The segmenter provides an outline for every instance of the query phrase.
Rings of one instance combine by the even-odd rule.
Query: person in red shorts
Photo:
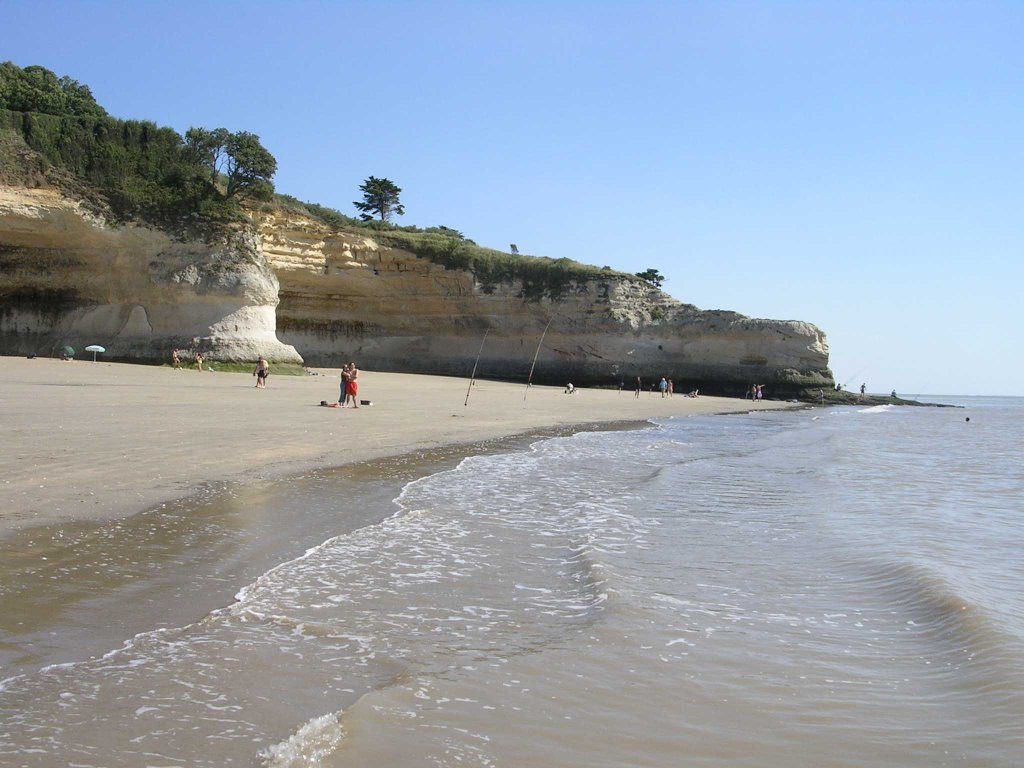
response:
[[[354,362],[351,362],[347,365],[349,374],[345,385],[346,389],[346,404],[350,399],[352,408],[359,408],[358,393],[358,370]]]

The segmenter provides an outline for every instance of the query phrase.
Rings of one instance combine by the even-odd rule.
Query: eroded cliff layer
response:
[[[217,359],[250,361],[262,354],[279,361],[302,362],[297,352],[276,339],[277,279],[261,254],[259,236],[248,226],[224,231],[214,242],[176,239],[157,229],[133,224],[116,226],[52,186],[33,188],[0,186],[0,350],[4,354],[53,354],[66,344],[79,350],[92,343],[106,347],[108,359],[166,360],[174,347],[201,351]]]
[[[534,381],[632,387],[639,375],[649,386],[653,377],[670,376],[680,388],[742,393],[751,383],[764,383],[776,394],[794,394],[832,384],[825,335],[810,323],[751,319],[732,312],[702,311],[674,300],[644,283],[618,276],[573,281],[553,296],[529,296],[520,280],[483,284],[470,271],[450,270],[403,249],[388,247],[363,233],[339,231],[303,215],[280,209],[258,220],[263,252],[281,284],[277,323],[279,338],[298,349],[309,364],[336,366],[348,358],[373,369],[469,376],[479,352],[479,376],[526,380],[542,334],[544,338],[534,372]]]
[[[700,311],[632,278],[611,274],[560,282],[557,291],[540,292],[515,277],[481,281],[470,270],[446,268],[405,248],[391,247],[368,231],[343,231],[285,207],[252,213],[252,224],[238,223],[202,237],[178,237],[138,223],[116,225],[59,186],[39,185],[0,185],[0,351],[4,354],[55,354],[64,345],[102,344],[112,359],[167,360],[171,348],[200,349],[215,360],[252,361],[261,353],[272,360],[334,366],[351,359],[370,369],[468,376],[480,352],[478,376],[525,381],[543,335],[533,379],[539,382],[632,387],[639,375],[647,385],[662,375],[674,379],[678,389],[741,393],[753,382],[766,384],[773,395],[790,395],[832,384],[823,332],[807,322],[754,320],[732,312]]]

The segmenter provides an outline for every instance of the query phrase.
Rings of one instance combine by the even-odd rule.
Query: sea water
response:
[[[384,520],[331,538],[247,583],[232,603],[187,626],[142,633],[97,658],[20,674],[0,683],[0,764],[14,766],[652,766],[819,766],[1020,766],[1024,760],[1024,500],[1024,399],[964,398],[953,408],[850,407],[664,420],[635,431],[586,433],[538,441],[526,448],[473,458],[405,485]],[[326,489],[307,503],[333,509],[344,503]]]

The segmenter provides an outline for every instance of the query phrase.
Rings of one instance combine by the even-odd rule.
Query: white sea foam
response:
[[[875,414],[892,412],[897,407],[892,404],[883,404],[861,409],[858,410],[858,413],[864,413]]]
[[[838,741],[858,766],[892,764],[892,752],[858,752],[851,744],[887,744],[916,768],[940,763],[943,750],[969,765],[968,740],[945,734],[985,733],[984,754],[1012,755],[1017,661],[990,631],[969,655],[960,636],[980,632],[1001,618],[927,609],[944,596],[892,593],[884,580],[851,576],[853,554],[880,551],[935,559],[955,551],[962,576],[949,584],[1020,605],[996,559],[983,563],[960,540],[976,542],[987,514],[1020,526],[1008,498],[1020,477],[1019,466],[998,465],[998,482],[969,485],[962,471],[935,473],[937,436],[922,441],[885,419],[809,420],[802,414],[759,414],[757,418],[682,419],[660,429],[543,440],[516,454],[467,458],[454,469],[407,484],[397,501],[395,517],[326,542],[269,571],[238,593],[238,603],[186,629],[146,635],[109,657],[13,681],[0,699],[0,756],[13,745],[68,762],[131,767],[177,744],[193,768],[251,761],[256,748],[267,767],[340,766],[370,739],[379,765],[669,764],[680,753],[744,755],[768,749],[763,765],[785,765],[795,744],[824,764]],[[90,753],[96,732],[106,733],[110,754]],[[647,728],[660,736],[640,744],[627,736]],[[962,468],[972,455],[959,449],[950,466]],[[848,681],[859,689],[850,695],[829,681]],[[47,766],[43,758],[19,758],[31,768]],[[812,735],[799,726],[811,717],[817,725]],[[737,733],[735,713],[752,727]],[[985,506],[968,504],[983,493]]]
[[[327,714],[307,722],[295,733],[286,740],[265,749],[259,754],[266,768],[316,768],[321,765],[324,758],[336,750],[345,737],[339,714]]]

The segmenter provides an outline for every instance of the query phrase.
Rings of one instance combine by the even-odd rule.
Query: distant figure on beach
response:
[[[197,370],[201,372],[203,369],[203,363],[204,359],[202,354],[200,351],[196,351],[194,359],[197,367]]]
[[[266,380],[269,373],[269,362],[261,355],[256,364],[253,374],[257,379],[256,388],[266,388]]]
[[[756,385],[752,384],[745,395],[745,400],[748,396],[752,401],[756,399]]]
[[[350,362],[347,367],[348,371],[348,378],[346,384],[346,401],[350,399],[352,408],[359,408],[358,393],[358,370],[354,362]]]
[[[662,377],[658,385],[658,387],[661,393],[661,397],[664,398],[666,397],[668,389],[668,383],[665,377]]]
[[[570,381],[566,386],[565,390],[565,394],[575,394],[576,388]]]
[[[340,385],[340,390],[338,403],[344,407],[347,399],[347,387],[349,379],[349,366],[346,362],[342,367],[340,376],[341,380]]]
[[[674,386],[673,381],[670,377],[667,381],[667,392],[669,397],[672,397],[674,393]]]
[[[180,360],[179,351],[176,347],[172,351],[171,360],[173,369],[177,369],[180,370],[181,364]]]
[[[638,376],[636,381],[636,385],[635,398],[639,399],[642,388],[642,382],[640,377]]]
[[[755,391],[756,401],[760,402],[763,398],[763,389],[764,385],[760,384],[755,386]]]
[[[860,387],[860,395],[864,395],[866,391],[866,383],[862,383]]]
[[[891,398],[896,399],[898,398],[897,393],[895,389],[893,389],[891,393]]]
[[[825,400],[824,392],[822,388],[820,388],[819,391],[819,398],[821,403],[824,404]]]
[[[687,396],[693,398],[698,398],[699,396],[699,389],[695,389],[690,392]]]

